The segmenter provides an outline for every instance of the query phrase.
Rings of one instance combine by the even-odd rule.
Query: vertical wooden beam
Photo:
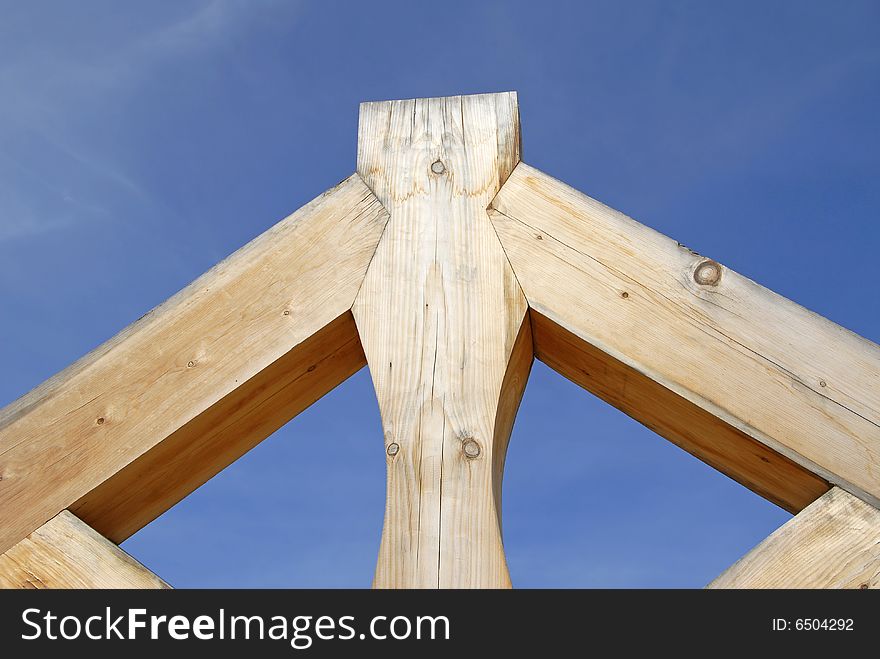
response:
[[[508,437],[533,358],[526,302],[486,213],[486,207],[519,160],[520,147],[517,99],[514,93],[369,103],[361,104],[357,170],[389,212],[391,217],[352,309],[376,389],[384,427],[388,474],[386,513],[375,583],[376,587],[506,587],[511,584],[503,552],[500,523],[500,483]]]
[[[776,531],[707,586],[713,588],[880,588],[880,510],[839,488],[834,487]]]
[[[67,510],[58,514],[0,556],[0,588],[41,589],[80,588],[134,588],[157,589],[170,588],[167,584],[117,546],[102,536]]]

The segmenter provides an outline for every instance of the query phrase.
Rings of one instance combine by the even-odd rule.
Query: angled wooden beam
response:
[[[87,356],[0,412],[0,552],[4,551],[67,508],[114,542],[122,541],[193,490],[366,363],[350,310],[388,215],[357,174],[352,176],[264,233],[156,309]]]
[[[490,216],[531,308],[536,356],[558,371],[728,475],[789,510],[799,511],[827,490],[829,481],[877,506],[880,498],[880,347],[692,251],[529,166],[520,163],[493,201]]]
[[[128,588],[162,589],[171,587],[122,550],[68,511],[62,511],[0,556],[0,588],[39,589],[84,588]]]
[[[532,361],[532,345],[526,303],[485,211],[489,202],[519,160],[519,126],[516,94],[508,93],[361,104],[357,170],[389,211],[389,222],[353,309],[377,394],[384,427],[388,469],[386,515],[374,585],[380,587],[509,587],[510,581],[502,546],[500,514],[501,477],[509,434]]]
[[[864,589],[880,587],[880,510],[835,486],[776,531],[707,586],[707,588],[859,588]]]

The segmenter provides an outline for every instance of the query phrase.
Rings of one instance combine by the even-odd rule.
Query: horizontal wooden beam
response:
[[[776,531],[706,587],[713,588],[880,588],[880,510],[838,488],[834,487]]]
[[[790,511],[798,511],[821,495],[832,482],[876,505],[880,496],[880,347],[617,212],[521,162],[492,202],[490,216],[531,308],[537,357],[703,460]]]
[[[39,589],[84,588],[129,588],[162,589],[171,587],[122,550],[68,511],[63,511],[0,555],[0,588]]]
[[[0,412],[0,551],[6,550],[67,507],[113,542],[122,541],[244,453],[294,415],[366,364],[350,309],[388,218],[383,206],[355,174],[255,239],[175,296],[92,353]]]

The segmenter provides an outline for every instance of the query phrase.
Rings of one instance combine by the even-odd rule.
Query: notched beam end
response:
[[[399,201],[430,194],[433,184],[447,182],[452,195],[485,198],[484,208],[521,159],[521,136],[517,96],[515,91],[489,94],[367,102],[360,105],[357,162],[357,171],[386,207],[392,209]]]

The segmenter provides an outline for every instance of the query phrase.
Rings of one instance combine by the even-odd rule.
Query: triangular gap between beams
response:
[[[514,587],[702,587],[792,516],[666,441],[658,441],[657,434],[536,360],[513,430],[504,475],[503,512],[505,549]]]
[[[385,467],[378,408],[368,371],[364,368],[276,431],[272,435],[126,541],[123,548],[175,587],[330,588],[369,588],[373,577],[385,505]]]

